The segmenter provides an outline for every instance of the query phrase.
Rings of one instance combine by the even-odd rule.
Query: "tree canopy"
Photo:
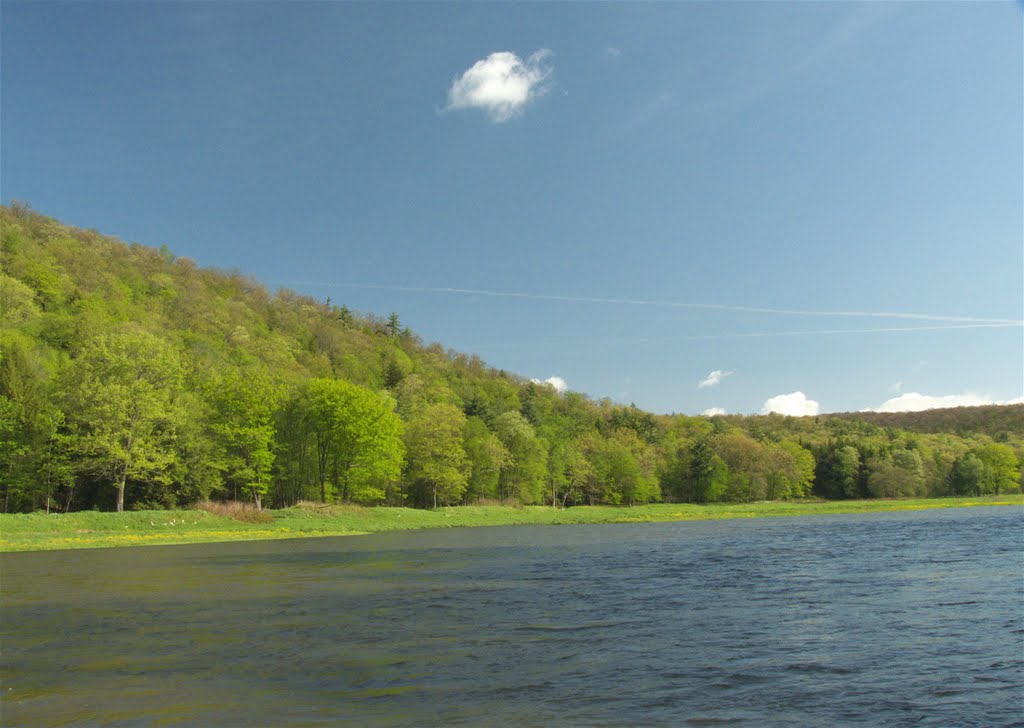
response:
[[[858,413],[799,418],[776,415],[699,417],[659,414],[550,387],[489,367],[478,358],[426,343],[402,325],[397,312],[381,317],[283,289],[274,292],[236,272],[201,269],[188,259],[62,224],[19,205],[0,209],[0,507],[6,511],[180,507],[204,498],[245,499],[279,508],[304,500],[429,507],[489,500],[569,506],[588,503],[635,504],[661,500],[699,502],[1003,493],[1020,491],[1024,446],[1024,404],[897,415]]]

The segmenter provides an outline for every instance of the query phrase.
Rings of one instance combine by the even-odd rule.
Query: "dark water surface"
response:
[[[998,726],[1024,720],[1024,616],[1022,554],[1024,512],[1015,506],[886,514],[657,524],[499,528],[429,531],[291,541],[3,555],[3,720],[6,725],[605,725],[903,725]]]

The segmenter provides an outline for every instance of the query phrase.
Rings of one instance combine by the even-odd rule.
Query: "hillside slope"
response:
[[[489,500],[529,503],[639,503],[662,500],[705,502],[786,499],[815,495],[833,498],[1004,492],[1020,488],[1020,460],[1024,455],[1024,405],[901,415],[853,414],[812,418],[663,416],[554,389],[490,367],[477,358],[425,343],[393,314],[386,319],[285,290],[273,292],[239,273],[202,269],[189,259],[65,225],[20,206],[0,207],[0,499],[1,510],[175,507],[206,498],[244,498],[281,507],[305,499],[420,506]]]
[[[1024,404],[1008,405],[986,405],[970,407],[944,408],[913,412],[884,413],[880,412],[861,412],[832,415],[840,418],[861,420],[882,427],[889,427],[924,433],[983,434],[993,437],[1018,436],[1024,435]]]

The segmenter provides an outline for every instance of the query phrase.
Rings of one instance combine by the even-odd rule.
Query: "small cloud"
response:
[[[705,416],[713,417],[714,416],[719,416],[727,414],[725,409],[718,407],[712,407],[704,410],[702,413]]]
[[[485,110],[492,121],[499,123],[507,121],[520,113],[527,103],[548,90],[546,82],[551,73],[551,68],[546,62],[552,52],[542,49],[532,54],[524,61],[515,54],[507,51],[491,53],[487,58],[478,61],[453,82],[449,90],[449,101],[446,110],[476,108]]]
[[[719,384],[723,378],[734,373],[733,371],[714,370],[709,373],[709,375],[698,383],[697,388],[702,388],[715,386]]]
[[[865,410],[879,412],[914,412],[939,408],[967,407],[996,404],[1015,404],[1024,402],[1024,397],[1001,401],[994,400],[990,395],[969,393],[954,395],[926,395],[915,392],[908,392],[887,400],[876,408]]]
[[[616,47],[610,47],[606,48],[606,55],[613,57],[620,57],[622,52],[620,48]]]
[[[800,390],[787,394],[777,395],[766,400],[762,409],[762,414],[775,413],[792,416],[813,416],[819,413],[820,406],[819,402],[808,399]]]
[[[897,393],[901,392],[902,388],[902,381],[897,381],[888,386],[888,391],[893,393]]]
[[[568,389],[567,382],[562,377],[556,376],[552,376],[543,381],[536,379],[531,379],[530,382],[537,384],[544,384],[552,387],[560,394],[565,393]]]

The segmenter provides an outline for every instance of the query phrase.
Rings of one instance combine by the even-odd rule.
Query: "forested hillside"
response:
[[[1012,435],[1021,436],[1024,432],[1024,404],[1011,406],[991,405],[935,409],[916,412],[861,412],[832,415],[848,419],[859,419],[883,427],[893,427],[923,433],[937,433],[948,432],[967,435],[984,434],[1002,440]]]
[[[274,292],[238,273],[202,269],[189,259],[61,224],[21,206],[1,207],[0,316],[0,510],[171,508],[204,499],[242,499],[280,508],[302,500],[431,506],[485,500],[566,505],[592,503],[633,504],[663,500],[698,502],[1000,493],[1020,490],[1024,447],[1024,405],[901,415],[702,417],[658,415],[542,385],[489,367],[479,359],[423,342],[392,313],[387,319],[284,290]]]

